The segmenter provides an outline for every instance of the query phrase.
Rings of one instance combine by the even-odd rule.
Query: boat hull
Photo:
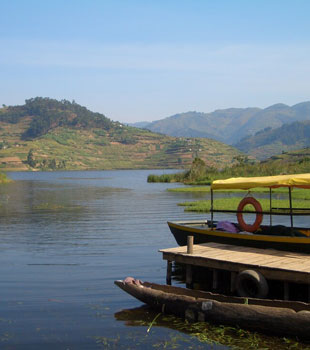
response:
[[[270,300],[248,299],[226,296],[207,292],[195,291],[183,288],[164,285],[160,285],[146,282],[137,284],[133,283],[126,283],[126,281],[115,281],[116,285],[129,294],[153,308],[157,309],[165,313],[173,314],[177,316],[182,317],[194,322],[199,321],[213,322],[218,324],[231,325],[262,332],[288,336],[297,336],[301,338],[309,339],[310,335],[310,305],[305,303]]]
[[[223,231],[219,231],[209,228],[204,221],[196,222],[168,222],[168,225],[178,245],[183,246],[187,244],[187,236],[194,236],[194,244],[198,244],[212,242],[241,246],[245,246],[261,248],[268,248],[287,251],[310,253],[310,237],[276,236],[241,233],[231,233]]]

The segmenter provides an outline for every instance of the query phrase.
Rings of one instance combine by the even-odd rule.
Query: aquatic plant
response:
[[[12,180],[8,178],[6,174],[1,172],[0,173],[0,184],[3,184],[7,183],[12,182]]]
[[[237,197],[219,198],[214,200],[214,210],[236,210],[241,200],[242,196],[235,196]],[[210,212],[211,206],[211,200],[201,200],[199,201],[195,201],[179,203],[178,206],[185,206],[185,211],[194,212]],[[289,204],[288,199],[273,199],[272,203],[273,207],[282,208],[288,208]],[[309,208],[309,201],[306,199],[294,199],[294,207],[299,208]],[[270,203],[269,199],[265,198],[260,198],[259,201],[262,206],[263,211],[268,211],[270,207]],[[252,206],[248,206],[245,210],[254,211],[254,209]]]

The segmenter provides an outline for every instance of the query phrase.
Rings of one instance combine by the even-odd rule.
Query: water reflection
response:
[[[214,349],[225,349],[229,348],[240,349],[286,349],[290,348],[299,349],[305,349],[310,347],[305,343],[299,343],[294,339],[270,337],[262,334],[247,331],[232,327],[227,327],[205,323],[189,323],[175,316],[162,314],[143,305],[137,308],[123,310],[114,314],[116,320],[123,322],[129,327],[142,327],[147,335],[151,331],[156,332],[156,327],[165,328],[171,331],[170,337],[166,339],[162,339],[160,347],[162,348],[175,349],[182,343],[182,349],[205,349],[207,347]],[[177,336],[174,331],[178,331]],[[190,341],[186,336],[190,336]]]
[[[158,253],[158,249],[175,244],[166,224],[167,218],[183,216],[183,209],[176,206],[177,199],[166,191],[167,187],[177,185],[147,184],[146,179],[149,172],[145,171],[105,172],[20,173],[9,174],[16,182],[0,187],[0,272],[1,276],[0,301],[1,314],[0,321],[0,344],[3,349],[51,349],[59,348],[98,349],[103,345],[96,341],[97,336],[113,336],[121,332],[124,346],[129,339],[126,327],[114,322],[114,313],[123,305],[128,306],[133,303],[126,297],[114,289],[113,280],[128,275],[135,274],[143,278],[147,276],[158,282],[162,282],[165,277],[165,265]]]

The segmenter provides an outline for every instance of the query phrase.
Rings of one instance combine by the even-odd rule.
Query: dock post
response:
[[[231,277],[230,282],[230,292],[234,292],[236,288],[236,282],[237,272],[233,271],[231,271],[230,276]]]
[[[188,288],[192,288],[193,276],[192,270],[192,266],[188,264],[186,266],[186,287]]]
[[[167,268],[166,279],[166,283],[167,285],[171,285],[171,281],[172,269],[172,261],[168,260],[167,261]]]
[[[288,282],[284,282],[284,300],[289,300],[289,284]]]
[[[193,245],[194,237],[192,236],[187,236],[187,254],[193,254]]]
[[[217,290],[218,288],[218,270],[214,269],[213,270],[213,277],[212,286],[213,290]]]

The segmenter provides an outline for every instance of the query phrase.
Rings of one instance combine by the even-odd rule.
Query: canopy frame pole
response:
[[[289,201],[290,213],[291,229],[292,231],[293,229],[293,217],[292,202],[292,194],[291,187],[289,187]]]
[[[211,209],[210,207],[211,211],[210,209],[211,213],[211,229],[213,229],[213,190],[211,187],[211,193],[210,191],[211,195]]]
[[[269,190],[270,198],[270,226],[272,226],[272,189],[270,186]]]

